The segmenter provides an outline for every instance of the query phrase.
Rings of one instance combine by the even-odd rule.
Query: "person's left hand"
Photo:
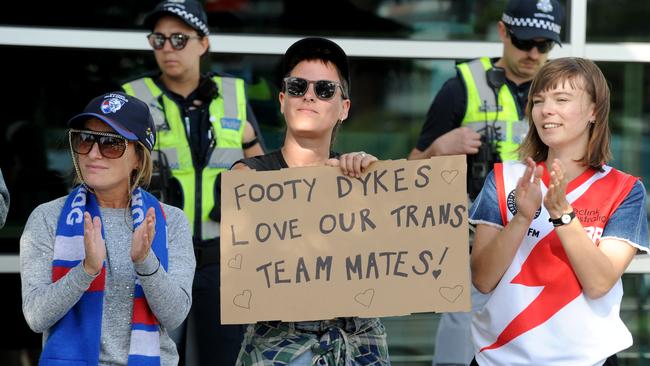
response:
[[[134,231],[132,239],[131,256],[132,262],[137,263],[142,263],[146,259],[151,247],[155,233],[155,225],[156,221],[154,208],[150,207],[147,212],[144,220],[140,226]]]
[[[334,158],[330,159],[326,162],[326,166],[340,167],[342,174],[355,178],[361,177],[361,175],[371,163],[379,160],[374,156],[361,151],[362,152],[356,152],[344,154],[339,157],[339,159]]]
[[[551,218],[558,218],[562,215],[571,211],[572,209],[566,198],[566,189],[568,182],[565,173],[565,169],[562,162],[558,159],[554,159],[551,165],[551,167],[548,190],[543,200],[543,203]]]

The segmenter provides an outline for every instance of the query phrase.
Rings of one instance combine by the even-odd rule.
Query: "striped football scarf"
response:
[[[97,365],[99,361],[103,301],[106,273],[106,262],[102,270],[79,300],[51,329],[41,355],[40,365],[52,366],[59,365]],[[88,211],[92,217],[101,216],[95,195],[83,186],[79,186],[69,194],[59,217],[57,226],[52,267],[52,281],[55,282],[66,275],[68,271],[78,265],[85,258],[84,241],[84,212]],[[158,322],[148,305],[142,288],[134,272],[135,284],[130,346],[128,360],[128,365],[160,365],[160,346]],[[134,231],[144,220],[148,207],[154,207],[156,216],[155,234],[151,247],[166,271],[168,264],[166,225],[164,213],[161,205],[154,196],[137,187],[132,196],[131,207]],[[102,237],[106,236],[102,225]]]

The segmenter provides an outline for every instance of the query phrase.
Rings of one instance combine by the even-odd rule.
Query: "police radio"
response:
[[[493,121],[488,121],[487,114],[489,107],[487,101],[483,101],[483,109],[485,113],[485,123],[484,127],[476,131],[481,134],[481,143],[478,153],[472,155],[468,155],[468,165],[469,169],[468,176],[468,191],[470,199],[474,200],[482,188],[485,180],[489,172],[493,167],[495,163],[500,162],[500,157],[498,149],[498,143],[501,139],[501,134],[500,127],[496,126],[499,111],[498,96],[499,90],[505,83],[505,69],[498,67],[493,67],[486,71],[486,79],[488,84],[494,93],[496,106],[496,113]]]

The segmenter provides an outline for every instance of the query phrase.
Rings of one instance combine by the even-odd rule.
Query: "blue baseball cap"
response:
[[[106,123],[120,135],[130,141],[140,141],[151,152],[155,143],[155,126],[149,108],[146,103],[136,98],[119,91],[104,94],[94,98],[88,103],[83,112],[75,116],[68,121],[68,126],[72,128],[83,128],[83,124],[90,118],[96,118]]]

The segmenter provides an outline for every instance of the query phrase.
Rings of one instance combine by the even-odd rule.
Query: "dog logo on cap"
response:
[[[116,113],[125,103],[125,101],[117,98],[110,98],[104,100],[101,105],[101,109],[104,114],[112,113]]]
[[[545,13],[551,12],[553,11],[553,7],[551,3],[551,0],[539,0],[536,5],[537,9],[543,12],[547,12]]]

